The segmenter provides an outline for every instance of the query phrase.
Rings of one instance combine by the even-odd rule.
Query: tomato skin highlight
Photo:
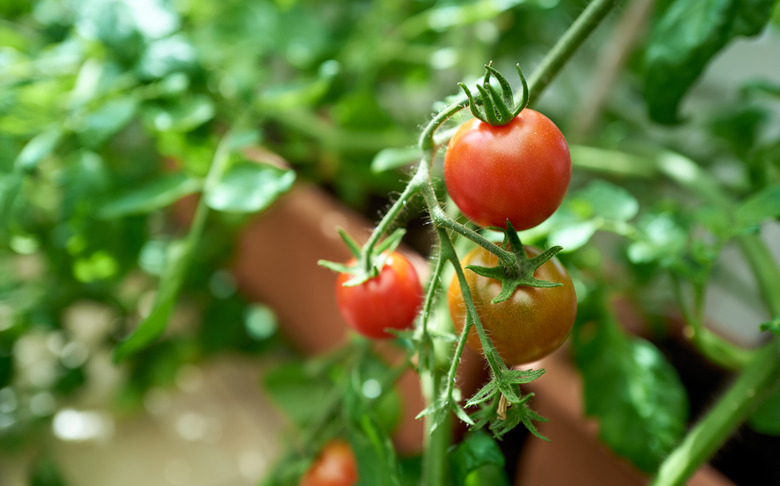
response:
[[[299,482],[299,486],[355,486],[358,482],[358,470],[356,460],[350,445],[346,441],[335,439],[327,443]]]
[[[503,126],[492,126],[475,118],[465,122],[450,140],[444,162],[445,184],[454,202],[465,216],[478,225],[504,227],[508,218],[517,231],[535,227],[552,215],[562,202],[571,178],[571,160],[568,146],[563,135],[551,120],[539,112],[526,108],[508,124]]]
[[[336,285],[336,294],[338,307],[342,316],[349,326],[365,336],[375,339],[387,339],[395,336],[384,329],[407,329],[413,324],[423,300],[423,290],[416,270],[406,257],[396,251],[387,256],[385,264],[378,275],[356,286],[345,287],[343,284],[352,278],[352,274],[344,273],[339,274]],[[354,259],[348,263],[349,267],[357,263]]]
[[[577,304],[575,289],[567,271],[557,259],[553,258],[542,265],[534,274],[536,278],[564,284],[556,287],[546,288],[519,286],[508,300],[494,304],[490,301],[500,293],[501,283],[497,280],[482,276],[466,269],[465,276],[481,322],[501,357],[509,367],[539,360],[556,350],[564,343],[570,332],[576,316]],[[466,323],[466,309],[459,282],[455,276],[448,290],[448,305],[456,332],[461,333]],[[478,247],[469,252],[461,261],[462,265],[497,266],[498,258],[486,249]],[[483,349],[475,328],[471,327],[466,343],[473,349],[481,353]],[[530,258],[540,253],[537,248],[525,246],[526,252]]]

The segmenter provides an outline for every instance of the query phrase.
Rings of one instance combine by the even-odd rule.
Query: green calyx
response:
[[[468,265],[466,268],[482,276],[500,281],[502,285],[500,293],[490,302],[495,303],[502,302],[510,298],[518,287],[522,285],[526,286],[546,288],[561,286],[561,283],[552,282],[535,278],[534,274],[538,268],[555,256],[563,248],[559,246],[552,247],[530,259],[527,255],[525,249],[511,223],[507,221],[503,246],[512,252],[515,256],[515,262],[512,266],[501,263],[494,267],[486,267],[475,265]]]
[[[465,93],[469,100],[469,106],[474,117],[493,126],[501,126],[510,123],[528,105],[529,93],[525,78],[518,63],[516,69],[522,84],[522,97],[520,103],[515,105],[512,89],[508,81],[499,71],[492,67],[492,62],[485,65],[486,73],[482,83],[476,85],[480,95],[475,97],[464,83],[458,83]],[[495,77],[501,89],[500,93],[490,82],[491,75]]]
[[[352,265],[324,260],[319,260],[317,264],[339,273],[348,273],[354,276],[343,285],[348,286],[357,286],[370,279],[376,277],[384,266],[387,256],[397,249],[406,231],[400,227],[377,245],[368,251],[362,247],[349,235],[342,229],[338,228],[338,232],[354,257],[356,262]]]

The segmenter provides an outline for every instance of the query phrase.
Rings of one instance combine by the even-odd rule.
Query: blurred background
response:
[[[290,426],[260,385],[267,368],[337,345],[344,335],[330,296],[333,275],[316,267],[316,259],[346,257],[333,230],[338,224],[365,231],[404,186],[419,130],[458,90],[456,82],[479,80],[488,61],[509,74],[517,62],[528,75],[588,2],[578,0],[376,1],[316,0],[0,0],[0,485],[256,485],[280,454],[280,438]],[[642,95],[642,56],[650,22],[671,2],[638,0],[617,7],[534,106],[557,123],[571,143],[611,150],[628,144],[671,147],[705,164],[706,170],[737,192],[750,191],[751,171],[739,163],[761,146],[764,158],[778,158],[780,70],[777,18],[760,37],[737,41],[712,61],[680,110],[686,124],[671,129],[650,122]],[[753,345],[761,339],[756,328],[726,323],[761,322],[754,292],[747,283],[732,302],[733,288],[711,298],[722,332],[741,344]],[[405,215],[410,251],[427,257],[433,237],[413,203]],[[649,208],[668,188],[622,179],[616,183]],[[592,181],[593,174],[576,168],[604,155],[576,149],[574,191]],[[117,358],[116,349],[143,322],[152,322],[150,334]],[[225,175],[208,198],[197,199],[215,166],[222,165]],[[558,232],[559,241],[575,250],[579,236]],[[317,347],[319,328],[338,329]],[[776,225],[765,236],[779,249]],[[681,228],[652,244],[666,246]],[[304,203],[285,202],[302,193]],[[309,249],[293,245],[308,239]]]

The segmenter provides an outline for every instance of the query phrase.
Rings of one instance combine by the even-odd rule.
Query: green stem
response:
[[[692,312],[684,297],[681,285],[680,278],[673,274],[671,274],[672,285],[676,299],[681,310],[685,321],[693,331],[692,339],[696,346],[708,360],[730,370],[739,370],[747,364],[752,356],[752,352],[735,346],[714,333],[704,326],[701,314]]]
[[[760,291],[766,305],[773,317],[780,317],[780,270],[778,267],[767,247],[758,235],[749,234],[751,235],[742,235],[736,238],[744,256],[748,262],[759,285]]]
[[[483,348],[483,353],[494,376],[499,376],[506,366],[489,338],[479,318],[464,271],[461,265],[449,238],[443,230],[439,230],[443,248],[450,247],[445,250],[451,254],[450,259],[453,264],[467,311],[467,323],[464,327],[464,334],[470,325],[475,326],[478,335]]]
[[[423,187],[427,186],[429,182],[425,172],[418,170],[395,202],[374,229],[371,235],[364,245],[362,255],[362,265],[365,270],[369,271],[371,267],[370,257],[373,249],[379,241],[382,236],[386,233],[400,213],[404,210],[408,200]],[[424,156],[419,165],[419,167],[427,166],[429,162]]]
[[[437,114],[428,124],[422,132],[418,142],[419,146],[423,152],[435,152],[436,142],[434,138],[435,131],[451,117],[455,114],[469,105],[469,99],[464,99],[447,107]]]
[[[426,436],[424,444],[421,485],[446,486],[452,484],[449,475],[449,466],[447,458],[447,452],[452,442],[452,414],[446,414],[444,420],[437,424],[436,414],[430,414],[425,417]],[[433,367],[428,376],[429,381],[428,386],[429,394],[426,398],[429,404],[437,399],[441,392],[440,387],[442,372],[438,367]]]
[[[447,394],[448,398],[452,398],[452,393],[456,379],[457,368],[460,362],[467,338],[471,328],[475,324],[468,319],[459,337],[454,354],[450,362],[450,367],[447,377]],[[442,240],[441,249],[441,259],[450,261],[456,268],[460,268],[460,263],[456,252],[449,238],[443,230],[439,229],[440,239]]]
[[[529,103],[534,101],[548,85],[574,53],[583,43],[618,2],[614,0],[593,0],[562,36],[541,63],[531,75],[528,80],[529,92]]]
[[[347,130],[330,123],[310,112],[305,110],[283,110],[274,116],[274,120],[315,139],[324,146],[342,151],[365,152],[375,152],[387,147],[407,146],[411,141],[406,134],[398,132],[366,132]]]
[[[726,393],[704,417],[691,430],[680,445],[670,454],[662,464],[652,484],[654,486],[666,486],[683,485],[692,474],[722,445],[739,425],[746,420],[749,415],[763,399],[778,379],[780,368],[780,355],[774,343],[770,343],[759,350],[752,358]]]

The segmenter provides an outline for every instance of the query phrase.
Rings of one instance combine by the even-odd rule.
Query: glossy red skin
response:
[[[567,271],[557,259],[553,258],[541,266],[534,274],[536,278],[564,284],[558,287],[546,288],[519,286],[509,300],[494,304],[490,301],[500,292],[501,283],[497,280],[481,276],[469,270],[464,271],[481,322],[501,357],[507,365],[512,366],[529,363],[543,358],[561,346],[569,335],[576,316],[577,305],[575,289]],[[448,290],[448,305],[455,329],[460,334],[466,323],[466,309],[458,280],[454,278]],[[462,265],[476,265],[492,267],[498,264],[498,257],[481,247],[477,247],[469,252],[461,261]],[[478,352],[482,352],[482,344],[473,325],[467,339],[467,344]],[[525,246],[529,258],[539,254],[539,249]]]
[[[332,440],[325,445],[318,456],[299,482],[299,486],[355,486],[358,482],[358,470],[356,460],[350,445],[342,440]]]
[[[407,258],[394,251],[387,257],[385,265],[377,276],[359,285],[347,287],[342,285],[354,276],[345,273],[339,274],[336,286],[337,304],[342,316],[349,326],[365,336],[376,339],[385,339],[395,337],[384,329],[393,329],[400,330],[408,328],[413,324],[423,299],[423,290],[417,272]],[[356,263],[354,259],[347,264],[351,266]]]
[[[463,214],[478,225],[505,227],[508,218],[517,231],[532,228],[547,219],[561,205],[571,178],[571,161],[568,146],[560,130],[545,116],[533,110],[526,108],[506,126],[492,126],[475,118],[464,123],[450,140],[444,163],[445,182],[450,195]]]

